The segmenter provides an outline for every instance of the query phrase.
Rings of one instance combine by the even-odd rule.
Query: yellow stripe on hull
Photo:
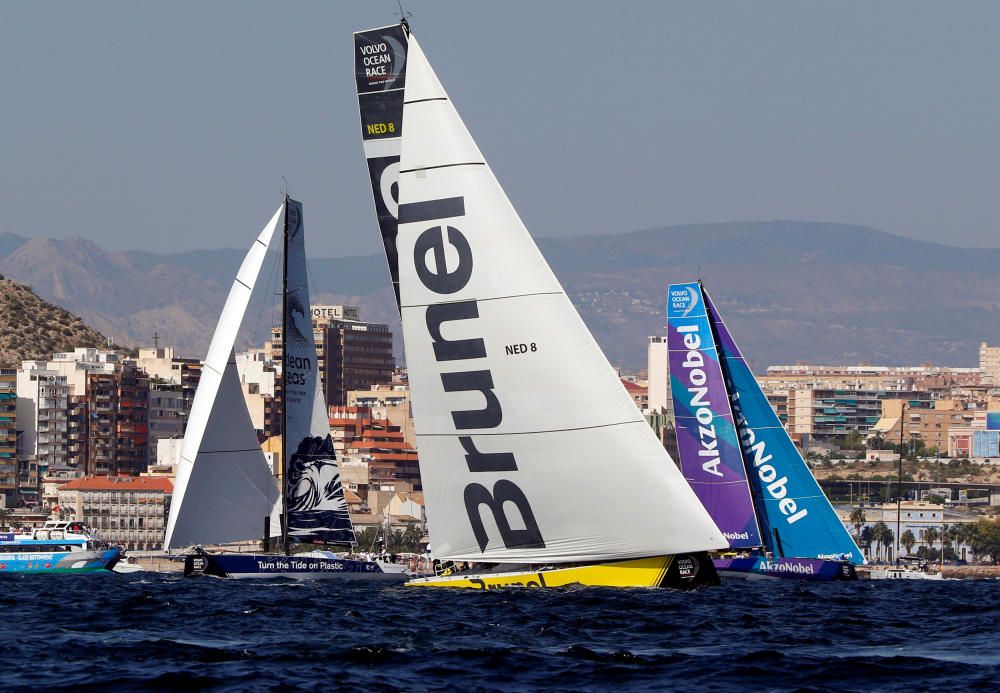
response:
[[[465,574],[420,578],[409,581],[405,585],[412,586],[488,589],[519,586],[526,587],[560,587],[572,585],[615,587],[659,587],[669,567],[676,557],[671,555],[640,559],[562,568],[547,568],[536,571],[525,571],[502,573]]]

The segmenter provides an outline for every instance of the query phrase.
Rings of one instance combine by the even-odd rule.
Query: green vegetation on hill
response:
[[[42,300],[28,287],[14,282],[0,275],[0,367],[17,367],[22,360],[48,357],[52,352],[68,351],[78,347],[103,347],[108,342],[102,335],[84,324],[80,318],[65,310]]]

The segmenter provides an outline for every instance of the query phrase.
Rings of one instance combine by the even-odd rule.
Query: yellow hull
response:
[[[698,560],[703,555],[689,556],[666,555],[648,558],[560,568],[545,568],[534,571],[524,571],[436,576],[410,580],[406,585],[417,586],[481,589],[494,589],[508,587],[562,587],[572,585],[629,588],[670,586],[674,587],[697,586],[704,584],[717,584],[717,578],[710,560]],[[678,574],[679,580],[667,579]]]

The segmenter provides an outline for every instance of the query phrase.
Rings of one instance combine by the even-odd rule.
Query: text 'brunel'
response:
[[[491,490],[479,483],[468,483],[464,490],[464,503],[480,551],[485,551],[489,543],[489,536],[481,515],[482,505],[491,512],[506,548],[544,548],[545,544],[527,497],[513,480],[504,478],[497,481]],[[461,291],[471,279],[474,264],[473,249],[460,229],[450,225],[434,225],[421,232],[415,242],[413,254],[416,272],[422,284],[432,292],[445,296]],[[487,357],[483,338],[447,339],[442,335],[442,325],[451,321],[479,319],[479,308],[476,299],[428,305],[426,312],[426,325],[436,361],[441,362],[481,359]],[[442,372],[440,376],[444,392],[480,392],[486,405],[479,410],[453,410],[452,417],[456,430],[497,428],[502,420],[502,405],[494,389],[493,377],[489,369],[472,369],[456,372]],[[399,223],[418,223],[465,217],[464,197],[454,197],[399,205]],[[512,452],[484,452],[479,450],[472,436],[459,436],[458,441],[465,452],[465,460],[470,472],[517,472],[516,460]],[[506,513],[512,504],[520,516],[520,529],[514,529]],[[450,270],[446,261],[446,243],[458,258]]]

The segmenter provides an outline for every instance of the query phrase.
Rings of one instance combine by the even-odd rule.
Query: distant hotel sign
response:
[[[354,306],[332,305],[315,305],[311,307],[313,319],[320,322],[328,322],[335,319],[340,320],[359,320],[359,308]]]

